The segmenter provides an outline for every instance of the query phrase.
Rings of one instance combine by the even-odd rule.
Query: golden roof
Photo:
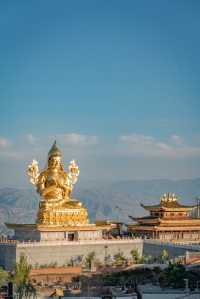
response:
[[[196,206],[193,206],[183,205],[178,202],[178,197],[173,193],[165,193],[160,199],[160,203],[157,205],[149,205],[151,206],[141,204],[142,207],[147,210],[159,210],[164,209],[164,210],[168,209],[172,209],[190,210]]]

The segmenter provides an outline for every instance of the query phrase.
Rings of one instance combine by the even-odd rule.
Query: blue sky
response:
[[[31,157],[44,161],[47,150],[56,137],[68,161],[73,156],[77,157],[83,168],[85,178],[119,178],[137,178],[168,177],[178,178],[199,176],[198,164],[200,155],[199,129],[200,63],[199,55],[200,51],[200,2],[179,0],[169,1],[139,1],[97,0],[55,1],[5,1],[0,3],[0,140],[0,178],[3,186],[11,182],[21,185],[25,184],[23,169]],[[170,171],[174,165],[173,175]],[[17,170],[13,173],[13,166]]]

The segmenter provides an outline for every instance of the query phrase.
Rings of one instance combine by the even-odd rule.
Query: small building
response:
[[[47,268],[31,269],[30,278],[32,283],[36,285],[46,286],[53,285],[57,285],[67,283],[71,283],[74,277],[76,277],[82,274],[82,268],[77,266],[75,267],[61,267]]]
[[[200,219],[191,217],[191,210],[196,206],[188,206],[180,204],[175,194],[167,193],[162,196],[159,205],[149,205],[149,206],[141,204],[142,207],[149,212],[150,215],[142,217],[137,218],[129,217],[136,222],[128,225],[128,230],[136,235],[144,238],[148,238],[164,240],[171,241],[196,241],[200,240]]]
[[[18,224],[6,223],[7,228],[14,230],[14,234],[13,239],[19,241],[62,241],[60,240],[67,241],[94,240],[102,240],[102,230],[106,231],[111,229],[109,223],[108,225],[96,226],[95,224],[79,225],[69,226],[71,225],[64,225],[60,226],[52,225],[30,224]]]

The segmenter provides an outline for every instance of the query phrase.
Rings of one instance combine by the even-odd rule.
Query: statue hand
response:
[[[36,183],[37,185],[39,174],[38,162],[35,160],[34,159],[30,165],[28,165],[27,173],[30,178],[30,182],[35,185]]]
[[[78,166],[74,160],[73,159],[70,163],[69,168],[68,166],[69,171],[68,175],[68,179],[71,186],[75,184],[76,183],[80,172]]]

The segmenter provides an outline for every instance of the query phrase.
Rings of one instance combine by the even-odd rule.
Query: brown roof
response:
[[[57,267],[55,268],[46,268],[32,269],[30,275],[32,276],[41,275],[58,274],[80,274],[82,272],[82,268],[80,267]]]
[[[153,209],[168,208],[173,208],[177,209],[178,208],[191,209],[195,207],[195,206],[182,205],[177,201],[170,201],[172,202],[166,201],[168,202],[161,202],[157,205],[152,205],[148,206],[141,204],[141,206],[145,209],[149,210]]]

